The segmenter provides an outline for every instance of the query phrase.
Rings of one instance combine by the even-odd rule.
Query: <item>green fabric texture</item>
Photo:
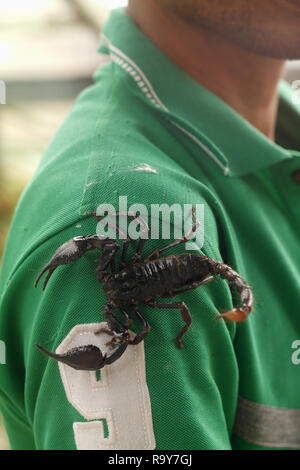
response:
[[[95,83],[80,94],[71,112],[51,142],[32,180],[22,195],[15,213],[6,245],[1,274],[0,339],[6,343],[6,365],[0,365],[0,406],[12,449],[76,449],[72,424],[85,420],[67,400],[57,363],[44,357],[34,346],[37,342],[53,352],[76,324],[102,322],[101,309],[106,297],[94,274],[99,255],[93,250],[74,263],[57,268],[43,293],[41,286],[33,287],[37,274],[61,244],[75,236],[95,233],[97,223],[92,213],[101,203],[111,203],[118,210],[119,196],[128,196],[128,207],[132,204],[205,204],[204,245],[196,251],[230,265],[252,286],[255,301],[253,312],[242,325],[213,320],[221,310],[228,310],[238,303],[225,280],[217,278],[207,285],[179,295],[173,300],[186,302],[194,323],[183,338],[184,349],[180,350],[174,340],[184,324],[177,310],[160,310],[142,306],[141,311],[150,323],[151,331],[144,341],[147,379],[157,449],[250,449],[269,448],[233,435],[238,395],[256,403],[300,411],[300,372],[291,360],[293,341],[298,339],[300,331],[298,308],[300,303],[299,202],[300,187],[291,179],[291,173],[300,168],[299,137],[300,115],[292,101],[288,84],[282,83],[277,135],[282,140],[272,143],[223,102],[184,73],[147,39],[131,21],[124,10],[113,11],[104,33],[99,52],[111,55],[111,62],[101,66],[94,76]],[[143,251],[145,255],[166,244],[166,240],[148,240]],[[165,254],[185,252],[183,244]],[[132,246],[127,255],[128,261],[134,252]]]

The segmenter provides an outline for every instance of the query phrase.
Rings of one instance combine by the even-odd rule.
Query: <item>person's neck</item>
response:
[[[133,20],[149,39],[177,64],[181,68],[195,80],[219,97],[270,139],[274,141],[278,103],[278,83],[282,75],[285,61],[262,56],[244,48],[220,35],[187,22],[172,12],[162,9],[157,1],[147,0],[148,1],[131,0],[127,12]]]

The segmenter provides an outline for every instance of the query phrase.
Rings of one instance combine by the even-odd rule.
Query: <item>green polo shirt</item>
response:
[[[115,449],[231,449],[300,448],[300,321],[299,180],[296,173],[300,168],[299,108],[293,105],[289,86],[282,82],[275,144],[269,140],[222,101],[189,77],[144,36],[122,9],[113,12],[105,28],[99,51],[102,63],[94,77],[94,84],[80,94],[70,114],[56,134],[18,205],[7,241],[1,276],[0,338],[6,345],[6,363],[0,365],[0,406],[11,446],[15,449],[69,449],[84,448]],[[93,328],[103,321],[101,309],[107,299],[94,274],[99,254],[92,250],[77,261],[55,271],[45,290],[33,287],[35,277],[60,245],[73,237],[97,232],[92,212],[101,204],[111,204],[118,210],[120,196],[127,197],[128,207],[139,202],[149,208],[152,204],[204,204],[204,245],[194,247],[193,253],[201,253],[230,265],[251,285],[254,297],[254,310],[244,323],[238,325],[214,320],[221,310],[227,310],[238,303],[227,282],[218,277],[208,284],[176,296],[175,301],[184,301],[191,311],[192,325],[183,338],[184,349],[180,350],[174,340],[184,324],[178,310],[156,309],[140,304],[140,310],[152,327],[143,344],[128,347],[121,359],[97,373],[76,371],[45,357],[35,347],[36,342],[50,350],[94,340]],[[166,240],[148,239],[143,255],[166,244]],[[182,245],[167,251],[165,255],[184,252],[186,248]],[[127,262],[135,251],[133,243],[127,255]]]

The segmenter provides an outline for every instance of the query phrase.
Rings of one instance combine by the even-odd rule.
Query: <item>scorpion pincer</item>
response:
[[[123,239],[121,256],[118,270],[115,266],[115,256],[120,247],[119,243],[112,239],[98,235],[78,236],[68,241],[58,248],[51,259],[39,274],[35,282],[35,288],[43,274],[47,272],[43,286],[44,290],[52,274],[57,267],[77,260],[90,250],[99,249],[101,254],[95,273],[97,280],[101,283],[107,299],[102,311],[108,327],[95,332],[95,335],[105,331],[113,338],[107,343],[108,349],[104,355],[97,346],[91,344],[76,347],[63,354],[56,354],[48,351],[40,345],[36,345],[40,351],[58,361],[65,363],[71,367],[81,370],[97,370],[116,361],[124,352],[129,344],[136,345],[144,339],[150,330],[150,326],[139,310],[139,302],[154,308],[168,309],[172,308],[179,309],[183,320],[185,324],[176,339],[179,347],[183,347],[181,339],[193,322],[188,308],[184,302],[159,302],[156,298],[172,298],[179,294],[211,282],[218,275],[239,293],[241,305],[217,316],[217,319],[223,318],[234,322],[243,322],[251,312],[253,301],[252,289],[241,277],[241,276],[229,266],[206,256],[195,253],[185,253],[160,257],[161,252],[191,240],[194,236],[199,224],[195,216],[195,207],[192,211],[193,225],[186,235],[151,253],[146,259],[142,260],[141,253],[147,238],[148,226],[140,216],[133,212],[116,212],[107,214],[114,217],[125,216],[132,218],[134,222],[140,225],[141,232],[136,251],[130,264],[126,264],[125,259],[128,247],[132,240],[126,236],[118,224],[112,224]],[[130,336],[129,329],[135,315],[140,325],[140,330],[134,337]],[[125,322],[119,321],[113,313],[118,309]],[[102,220],[104,216],[98,216],[94,213],[97,220]],[[133,311],[128,314],[128,307]]]

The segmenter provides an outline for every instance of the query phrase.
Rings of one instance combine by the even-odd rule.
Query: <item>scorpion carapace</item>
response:
[[[107,323],[107,328],[99,330],[94,334],[99,334],[104,331],[113,338],[107,343],[108,349],[104,355],[97,346],[91,345],[76,347],[63,354],[55,354],[38,345],[39,350],[58,361],[63,362],[76,369],[83,370],[97,370],[116,361],[124,352],[128,345],[136,345],[144,339],[150,330],[150,326],[139,310],[139,304],[142,303],[155,308],[168,309],[172,308],[179,309],[183,320],[185,324],[176,339],[179,347],[183,347],[181,339],[192,323],[190,312],[185,303],[181,301],[164,303],[160,302],[155,298],[171,298],[179,294],[198,287],[212,281],[218,275],[237,291],[240,298],[241,306],[219,315],[217,319],[222,318],[235,322],[241,322],[245,320],[251,311],[253,303],[253,296],[250,286],[229,266],[218,261],[197,253],[187,253],[160,257],[161,253],[170,248],[186,242],[192,239],[199,225],[193,208],[192,213],[193,225],[186,235],[153,252],[143,260],[141,255],[149,227],[141,217],[132,212],[116,212],[107,214],[114,217],[125,216],[132,218],[141,228],[141,233],[135,254],[132,259],[130,264],[126,264],[125,259],[128,247],[132,240],[125,236],[119,225],[108,223],[114,227],[123,239],[121,257],[117,270],[115,266],[115,256],[120,247],[118,241],[105,237],[96,235],[78,236],[68,241],[58,248],[51,259],[41,271],[35,282],[36,287],[42,275],[47,272],[43,286],[44,290],[53,272],[58,266],[68,264],[82,257],[87,251],[97,249],[102,252],[95,272],[97,280],[101,282],[107,299],[102,311]],[[134,337],[130,336],[129,328],[134,319],[132,313],[128,313],[129,306],[141,327],[139,332]],[[124,321],[119,321],[114,314],[118,309]],[[102,220],[104,216],[98,216],[94,213],[97,220]]]

